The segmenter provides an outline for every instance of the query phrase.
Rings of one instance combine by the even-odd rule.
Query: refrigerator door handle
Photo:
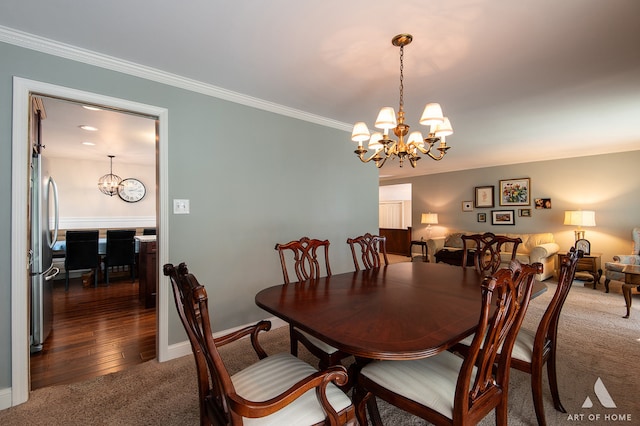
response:
[[[50,243],[50,247],[53,248],[53,247],[57,241],[58,236],[59,224],[59,209],[58,192],[57,185],[55,181],[52,177],[49,177],[49,185],[53,189],[54,201],[54,228],[53,235],[52,239]]]
[[[60,271],[59,268],[52,265],[44,274],[44,279],[45,281],[49,281],[53,279],[58,275]]]

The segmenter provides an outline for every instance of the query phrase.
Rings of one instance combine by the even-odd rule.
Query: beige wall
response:
[[[564,211],[581,209],[596,211],[596,227],[586,229],[586,237],[591,243],[591,252],[602,252],[602,262],[611,260],[613,255],[631,253],[631,228],[640,225],[640,180],[637,175],[640,162],[640,151],[622,153],[518,164],[430,175],[401,180],[385,181],[380,185],[412,183],[413,240],[427,235],[425,226],[420,224],[420,214],[429,211],[439,214],[439,225],[432,227],[432,236],[439,236],[452,229],[482,232],[507,233],[553,232],[556,240],[564,251],[574,244],[574,227],[563,225]],[[551,198],[553,208],[546,210],[537,210],[531,205],[531,217],[518,217],[518,207],[515,207],[515,226],[491,226],[490,210],[506,209],[499,206],[498,191],[499,181],[506,178],[531,178],[531,198]],[[462,201],[474,201],[475,186],[495,185],[495,208],[475,209],[471,212],[462,212]],[[476,216],[481,212],[487,213],[487,223],[479,223]]]
[[[155,166],[144,166],[114,162],[114,173],[124,179],[129,178],[138,178],[145,186],[147,191],[145,197],[141,201],[134,203],[125,202],[116,195],[108,196],[100,192],[97,187],[98,178],[109,172],[109,163],[107,158],[103,161],[79,160],[72,160],[61,158],[48,158],[50,173],[57,183],[59,196],[59,205],[60,225],[61,229],[101,228],[120,227],[155,227],[156,205],[156,171]]]

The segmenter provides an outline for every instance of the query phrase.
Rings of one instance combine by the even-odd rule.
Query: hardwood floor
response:
[[[55,280],[54,285],[54,314],[53,331],[45,343],[42,351],[31,355],[30,365],[32,390],[58,384],[67,384],[119,371],[155,358],[156,354],[156,308],[145,308],[143,303],[138,301],[138,283],[125,278],[111,281],[109,286],[83,287],[81,279],[71,279],[69,292],[64,292],[64,280]]]

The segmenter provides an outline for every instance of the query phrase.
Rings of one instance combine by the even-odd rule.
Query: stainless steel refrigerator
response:
[[[31,318],[31,353],[42,350],[42,346],[52,330],[53,314],[53,280],[59,272],[58,268],[53,266],[53,247],[57,239],[58,229],[58,196],[57,187],[54,180],[49,174],[47,163],[41,152],[42,147],[38,141],[33,146],[31,162],[31,176],[30,180],[31,198],[30,218],[31,224],[31,262],[30,266],[31,286],[30,293],[31,304],[30,308]]]

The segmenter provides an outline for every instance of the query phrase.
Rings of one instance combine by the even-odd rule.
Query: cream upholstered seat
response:
[[[609,292],[609,284],[611,280],[614,280],[624,282],[625,278],[625,274],[621,271],[625,266],[631,264],[640,265],[640,226],[632,229],[633,250],[631,254],[625,255],[619,255],[613,256],[613,262],[605,262],[605,283],[606,291]]]
[[[284,392],[297,382],[318,372],[314,367],[288,353],[280,353],[265,358],[230,377],[239,396],[250,401],[265,401],[275,397]],[[268,416],[259,418],[243,418],[244,426],[258,425],[262,426],[301,425],[311,425],[323,422],[326,416],[319,403],[315,391],[311,390],[307,392],[292,404]],[[335,385],[329,384],[326,390],[326,394],[329,402],[337,412],[347,409],[351,406],[351,402],[347,395]]]
[[[268,356],[258,341],[258,332],[270,330],[271,323],[264,321],[217,338],[213,338],[208,311],[208,300],[206,290],[188,270],[183,262],[176,268],[170,264],[164,265],[163,272],[171,279],[176,307],[192,347],[196,365],[200,406],[201,425],[244,425],[261,426],[337,424],[354,425],[354,408],[349,398],[337,385],[344,386],[349,380],[344,366],[335,366],[321,372],[289,353]],[[259,359],[256,363],[230,376],[218,351],[218,347],[235,341],[245,336],[250,336],[250,341]]]
[[[498,348],[503,347],[510,353],[530,299],[532,282],[535,274],[540,272],[540,266],[522,265],[515,259],[508,269],[501,269],[492,277],[485,277],[482,286],[482,309],[475,338],[465,358],[451,352],[445,351],[427,358],[403,361],[374,361],[364,366],[358,375],[354,400],[358,422],[367,425],[366,406],[373,412],[372,420],[376,424],[380,416],[375,413],[375,396],[436,425],[476,424],[492,410],[496,410],[496,424],[507,425],[507,401],[511,356],[498,355]],[[496,311],[489,315],[494,305]]]

